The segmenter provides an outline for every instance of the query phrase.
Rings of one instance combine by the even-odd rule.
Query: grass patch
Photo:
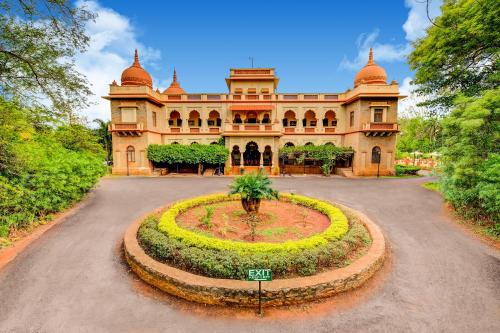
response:
[[[440,192],[440,186],[438,182],[427,182],[422,184],[422,187],[426,188],[426,189],[438,192]]]
[[[284,234],[288,232],[289,230],[289,228],[283,227],[277,227],[275,228],[271,228],[263,230],[258,231],[257,234],[260,235],[267,237],[279,236]]]

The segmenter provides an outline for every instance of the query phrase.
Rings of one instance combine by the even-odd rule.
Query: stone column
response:
[[[303,120],[304,115],[302,111],[302,108],[300,108],[300,110],[296,112],[296,116],[297,124],[296,128],[297,132],[304,132],[304,127],[302,122]]]
[[[205,133],[206,133],[209,131],[208,128],[208,123],[207,125],[208,118],[208,114],[206,114],[206,109],[204,108],[203,107],[201,113],[200,111],[201,125],[200,132]]]

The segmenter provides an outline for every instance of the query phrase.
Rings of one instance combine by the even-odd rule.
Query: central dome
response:
[[[139,62],[137,48],[135,51],[134,62],[131,66],[123,71],[121,77],[121,83],[123,86],[130,85],[142,86],[144,85],[152,87],[152,79],[148,72],[142,68]]]
[[[387,84],[387,75],[384,69],[380,66],[374,63],[373,56],[373,52],[371,47],[370,50],[368,62],[357,74],[354,81],[354,86],[356,87],[361,84]]]

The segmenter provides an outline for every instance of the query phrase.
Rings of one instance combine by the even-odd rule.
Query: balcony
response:
[[[109,131],[115,133],[120,136],[141,136],[143,131],[143,124],[141,123],[112,123],[109,127]]]
[[[364,132],[366,136],[390,136],[394,133],[395,133],[399,132],[398,124],[397,123],[393,123],[383,122],[379,123],[369,122],[371,123],[367,123],[363,124],[362,128],[362,132]]]
[[[277,124],[270,124],[272,123],[264,124],[242,124],[228,123],[224,125],[224,130],[223,135],[228,136],[245,136],[249,135],[254,136],[282,136],[281,132],[277,128]]]

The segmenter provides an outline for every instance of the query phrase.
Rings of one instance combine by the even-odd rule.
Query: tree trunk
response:
[[[258,213],[260,206],[260,199],[248,198],[242,198],[241,201],[242,205],[244,209],[247,213]]]

